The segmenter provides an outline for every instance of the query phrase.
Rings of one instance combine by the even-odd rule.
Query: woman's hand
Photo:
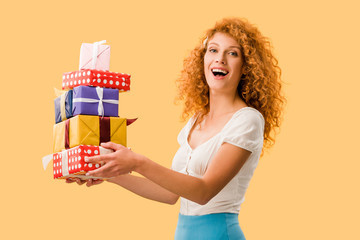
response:
[[[82,184],[86,183],[86,186],[89,187],[95,185],[97,185],[105,181],[101,179],[91,179],[83,180],[79,178],[75,178],[71,177],[73,178],[68,178],[66,179],[66,183],[71,183],[75,182],[79,185],[84,185]]]
[[[129,173],[135,169],[137,165],[141,155],[137,154],[133,152],[128,148],[123,146],[124,145],[117,144],[110,142],[100,144],[102,147],[115,150],[112,153],[90,157],[85,157],[85,162],[90,163],[96,164],[100,164],[102,167],[92,171],[90,171],[86,174],[87,176],[108,178],[115,177],[120,175]]]

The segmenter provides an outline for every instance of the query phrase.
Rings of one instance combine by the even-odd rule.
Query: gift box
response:
[[[63,78],[62,89],[72,89],[77,86],[83,85],[84,86],[97,86],[105,88],[110,88],[117,89],[120,91],[130,91],[130,76],[129,74],[113,72],[98,70],[90,69],[78,70],[80,71],[68,72],[63,74]]]
[[[79,69],[95,69],[100,70],[109,71],[110,57],[110,46],[108,45],[101,45],[107,41],[103,41],[97,42],[90,44],[92,43],[84,43],[81,45],[80,54],[80,58]]]
[[[78,115],[59,123],[55,124],[53,130],[53,152],[57,152],[74,147],[78,145],[92,145],[99,146],[101,142],[106,142],[110,141],[116,143],[126,146],[126,135],[127,119],[123,118],[115,117],[103,117],[87,115]]]
[[[116,89],[105,88],[85,86],[78,86],[73,89],[73,106],[72,113],[75,117],[75,115],[92,115],[107,116],[118,117],[118,107],[119,91]]]
[[[53,163],[53,173],[54,179],[61,179],[65,178],[74,177],[85,179],[91,178],[93,177],[84,175],[89,171],[94,170],[102,166],[98,164],[87,163],[83,160],[87,157],[106,154],[114,152],[113,150],[104,148],[99,146],[84,145],[80,145],[73,148],[49,155],[43,158],[44,170],[52,159]]]
[[[55,110],[55,122],[58,123],[67,119],[68,119],[74,115],[72,114],[73,108],[73,92],[74,91],[71,90],[67,91],[62,94],[54,100]]]

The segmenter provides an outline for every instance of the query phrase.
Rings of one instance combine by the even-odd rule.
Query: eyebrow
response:
[[[241,50],[240,46],[230,46],[227,48],[236,48],[240,50]],[[209,45],[213,44],[218,46],[220,45],[214,42],[209,42]]]

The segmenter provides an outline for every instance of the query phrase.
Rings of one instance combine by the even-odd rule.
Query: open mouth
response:
[[[215,68],[211,70],[214,76],[219,77],[217,76],[222,77],[223,77],[227,75],[228,73],[228,71],[221,69],[217,69]]]

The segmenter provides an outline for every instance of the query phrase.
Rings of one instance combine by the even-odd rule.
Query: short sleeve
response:
[[[262,149],[263,143],[264,125],[264,121],[263,117],[260,112],[252,108],[248,108],[243,111],[239,111],[233,118],[229,125],[227,125],[223,132],[223,141],[231,144],[245,149],[251,152]]]

